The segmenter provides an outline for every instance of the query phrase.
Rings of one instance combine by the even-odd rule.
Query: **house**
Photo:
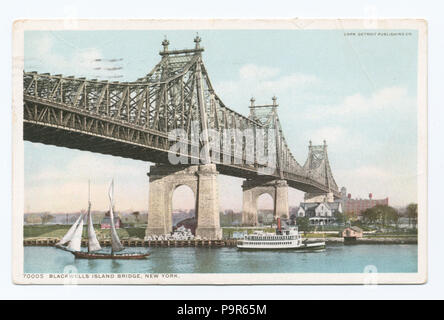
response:
[[[358,238],[362,238],[363,234],[363,230],[360,228],[356,226],[352,226],[354,227],[349,227],[345,228],[342,232],[342,236],[344,239],[345,240],[355,240]]]
[[[325,225],[330,224],[335,222],[337,213],[342,213],[342,206],[340,202],[305,202],[300,204],[300,206],[297,212],[297,217],[308,217],[311,225]]]
[[[105,216],[101,222],[101,229],[110,229],[111,227],[111,220],[109,216]],[[121,227],[121,221],[120,217],[114,217],[114,220],[115,228],[118,229]]]

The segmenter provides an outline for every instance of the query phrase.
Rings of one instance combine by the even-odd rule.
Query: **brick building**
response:
[[[373,199],[371,192],[368,199],[351,199],[351,193],[347,194],[345,187],[341,188],[341,200],[343,207],[343,213],[352,213],[357,216],[358,216],[364,211],[369,208],[371,208],[377,205],[389,205],[389,198],[379,199]]]

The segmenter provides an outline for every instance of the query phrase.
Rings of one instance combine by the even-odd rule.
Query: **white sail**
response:
[[[69,249],[73,251],[80,251],[81,249],[81,244],[83,229],[83,222],[84,214],[82,214],[81,217],[80,221],[76,229],[72,238],[67,247]]]
[[[71,227],[61,240],[56,244],[60,245],[64,245],[70,241],[71,241],[73,237],[79,223],[83,215],[81,214],[79,218],[76,221]]]
[[[91,205],[91,203],[89,203],[88,212],[88,252],[100,250],[101,248],[100,244],[96,236],[92,220],[92,215],[90,211]]]
[[[109,191],[110,207],[110,212],[111,228],[112,252],[116,252],[121,251],[125,248],[123,246],[121,243],[115,228],[114,218],[113,207],[113,197],[114,187],[114,183],[112,180]]]

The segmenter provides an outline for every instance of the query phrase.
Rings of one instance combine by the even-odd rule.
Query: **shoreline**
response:
[[[228,247],[236,247],[237,239],[213,240],[153,240],[131,239],[122,239],[121,241],[124,246],[129,247],[209,247],[213,248]],[[418,242],[417,237],[377,237],[361,238],[353,240],[344,241],[344,238],[338,237],[329,237],[321,238],[307,238],[311,241],[325,241],[326,244],[339,244],[348,245],[371,244],[387,245],[402,244],[417,244]],[[31,238],[26,238],[22,241],[24,246],[54,246],[59,240],[59,238],[49,237],[35,237]],[[99,240],[101,247],[107,247],[111,246],[111,240]],[[82,247],[87,247],[87,241],[82,239]]]
[[[344,241],[344,238],[338,237],[327,237],[325,238],[309,238],[310,240],[315,241],[325,241],[326,244],[331,243],[348,245],[369,244],[417,244],[418,242],[417,237],[379,237],[359,238],[355,240],[348,240]]]

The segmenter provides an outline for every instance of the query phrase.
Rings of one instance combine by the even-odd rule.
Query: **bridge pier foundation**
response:
[[[214,164],[207,164],[205,165],[200,165],[197,172],[198,178],[198,191],[197,198],[198,196],[197,207],[197,223],[196,236],[209,239],[222,239],[222,231],[220,227],[219,204],[218,183],[217,179],[218,173]]]
[[[150,167],[149,175],[150,179],[149,196],[148,223],[146,231],[146,236],[166,234],[172,232],[172,199],[174,190],[181,185],[187,185],[193,191],[195,198],[195,206],[197,222],[196,236],[204,237],[208,239],[221,239],[222,235],[219,218],[219,201],[217,179],[218,173],[214,164],[187,166],[168,165],[158,164]]]
[[[243,192],[243,200],[242,223],[243,225],[254,226],[258,225],[257,202],[258,198],[263,194],[268,194],[272,197],[274,204],[274,218],[280,217],[281,218],[289,218],[288,205],[288,186],[286,180],[271,180],[263,178],[265,179],[251,180],[245,180],[242,186]]]

